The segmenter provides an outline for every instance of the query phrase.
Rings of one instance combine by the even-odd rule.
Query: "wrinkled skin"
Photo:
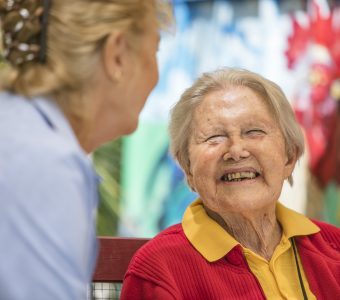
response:
[[[281,234],[275,215],[275,206],[280,194],[284,180],[291,175],[296,161],[295,157],[288,159],[285,149],[284,139],[279,127],[265,103],[257,94],[247,87],[230,87],[223,90],[212,92],[206,96],[194,113],[192,127],[193,131],[189,143],[189,149],[190,171],[187,175],[189,183],[199,194],[210,216],[224,226],[246,244],[250,239],[246,237],[254,230],[259,240],[253,241],[258,245],[262,243],[266,244],[265,239],[275,233],[279,241]],[[224,175],[235,176],[245,175],[251,178],[238,181],[226,181]],[[267,249],[275,246],[262,245]]]

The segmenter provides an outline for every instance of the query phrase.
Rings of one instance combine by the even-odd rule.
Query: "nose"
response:
[[[226,151],[223,156],[223,160],[228,161],[226,160],[231,160],[238,161],[244,158],[246,158],[250,156],[250,153],[245,149],[244,144],[244,143],[241,138],[232,138],[229,140],[229,144],[227,147]]]

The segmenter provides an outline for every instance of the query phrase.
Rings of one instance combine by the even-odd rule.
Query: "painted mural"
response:
[[[232,66],[250,69],[271,79],[280,85],[294,105],[297,103],[297,95],[301,87],[298,83],[305,78],[309,67],[302,55],[295,59],[293,68],[292,55],[286,53],[293,52],[292,47],[297,47],[292,41],[297,34],[296,19],[308,13],[298,6],[299,1],[285,1],[262,0],[258,1],[174,1],[174,11],[176,19],[176,30],[173,34],[165,33],[158,54],[160,66],[160,80],[142,113],[138,130],[131,136],[123,139],[122,144],[121,177],[121,214],[119,224],[119,234],[129,236],[153,236],[161,230],[181,220],[185,208],[197,196],[186,187],[185,176],[168,153],[168,142],[167,125],[169,110],[183,92],[200,73],[224,66]],[[293,188],[285,186],[280,200],[297,211],[305,212],[308,195],[306,189],[308,177],[307,166],[311,159],[303,157],[294,175],[295,183]],[[288,2],[292,5],[290,9],[285,8],[281,2]],[[340,199],[337,193],[336,200]]]

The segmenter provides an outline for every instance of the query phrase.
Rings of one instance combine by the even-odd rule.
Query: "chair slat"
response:
[[[99,255],[95,272],[93,278],[93,282],[122,282],[128,266],[131,259],[135,252],[149,240],[144,238],[133,238],[111,237],[98,237],[100,244],[100,248]]]

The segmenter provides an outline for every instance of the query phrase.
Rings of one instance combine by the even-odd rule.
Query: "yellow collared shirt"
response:
[[[258,280],[268,300],[269,299],[302,299],[302,293],[298,277],[294,254],[290,238],[296,236],[314,234],[320,230],[314,223],[304,216],[285,207],[281,204],[277,202],[276,212],[276,216],[282,227],[283,233],[280,244],[276,248],[269,262],[249,249],[242,247],[245,257],[252,272]],[[216,222],[207,215],[205,211],[201,200],[199,198],[187,208],[182,221],[183,230],[190,242],[203,257],[210,262],[215,261],[223,257],[233,248],[239,244],[235,239]],[[300,259],[298,254],[299,264],[303,282],[309,300],[316,299],[309,287]]]

